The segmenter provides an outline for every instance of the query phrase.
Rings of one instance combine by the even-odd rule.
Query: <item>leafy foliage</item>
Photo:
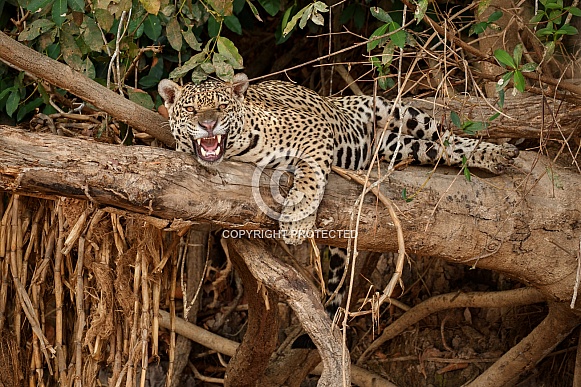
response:
[[[404,15],[399,3],[372,7],[368,1],[353,1],[329,6],[318,0],[298,0],[291,2],[276,0],[209,0],[172,3],[160,0],[0,0],[0,27],[19,41],[66,64],[100,83],[121,91],[129,98],[149,107],[161,103],[155,92],[158,82],[165,77],[187,81],[200,82],[212,75],[228,82],[237,70],[243,69],[244,61],[237,45],[242,34],[253,29],[255,25],[278,27],[270,30],[277,44],[283,44],[297,34],[319,33],[340,9],[339,21],[369,40],[358,45],[366,50],[373,76],[379,87],[385,90],[394,87],[394,70],[400,71],[399,63],[393,63],[395,58],[421,43],[421,32],[427,24],[421,21],[427,15],[433,17],[436,10],[427,0],[416,0],[412,22],[403,27]],[[46,113],[54,112],[49,95],[60,90],[44,90],[42,84],[26,77],[15,77],[13,72],[0,63],[0,111],[19,121],[36,109]],[[564,5],[562,0],[541,0],[541,10],[531,20],[538,36],[546,45],[546,57],[554,51],[556,43],[561,37],[579,33],[568,21],[568,16],[581,16],[579,8]],[[521,64],[522,50],[522,46],[510,54],[502,50],[495,51],[494,58],[507,70],[499,83],[498,90],[502,102],[505,86],[512,80],[517,90],[524,91],[525,83],[523,73],[537,70],[534,63]],[[484,21],[471,23],[468,35],[478,35],[489,29],[499,29],[495,23],[504,13],[496,10]],[[459,125],[469,132],[479,131],[481,126],[465,122]],[[488,1],[480,1],[478,14],[488,6]]]
[[[528,63],[522,66],[520,64],[522,57],[523,47],[520,43],[514,49],[512,56],[502,49],[498,49],[494,51],[494,56],[500,65],[508,69],[509,71],[505,73],[497,84],[497,91],[503,90],[512,77],[515,89],[521,92],[524,92],[526,86],[523,72],[530,72],[536,70],[537,66],[535,63]]]
[[[498,10],[492,13],[485,22],[480,22],[472,25],[469,31],[469,35],[480,34],[484,32],[487,28],[491,27],[497,30],[501,29],[497,25],[493,24],[503,16],[503,12]]]

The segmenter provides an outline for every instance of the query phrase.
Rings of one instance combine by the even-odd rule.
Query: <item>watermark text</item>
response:
[[[294,230],[290,231],[280,230],[234,230],[223,230],[222,237],[226,239],[230,238],[235,239],[240,238],[259,239],[272,238],[281,239],[287,236],[294,238],[335,239],[354,239],[356,235],[355,230],[322,230],[318,229],[312,230]]]

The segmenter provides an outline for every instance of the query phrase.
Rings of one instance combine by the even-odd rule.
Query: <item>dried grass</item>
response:
[[[179,244],[180,237],[176,231],[166,232],[138,218],[94,208],[90,202],[67,199],[54,201],[0,193],[0,262],[2,273],[0,292],[0,384],[14,386],[55,384],[91,387],[98,385],[99,373],[104,369],[110,370],[108,384],[112,386],[144,385],[149,359],[156,359],[159,353],[158,314],[160,307],[169,309],[174,298],[169,296],[172,270],[163,270],[165,266],[177,264],[170,260]]]

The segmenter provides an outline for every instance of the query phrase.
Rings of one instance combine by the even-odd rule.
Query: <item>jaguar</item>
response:
[[[244,72],[235,75],[231,83],[214,80],[182,86],[166,78],[159,83],[158,90],[168,111],[170,128],[176,141],[176,150],[192,154],[202,165],[211,167],[226,159],[251,163],[264,167],[288,169],[294,172],[294,182],[285,199],[278,219],[284,242],[298,245],[315,225],[317,209],[324,192],[331,165],[356,170],[367,169],[376,151],[379,159],[400,161],[409,158],[417,164],[433,164],[440,162],[449,165],[459,165],[465,162],[467,166],[486,170],[496,174],[502,173],[518,154],[518,149],[510,144],[497,145],[476,139],[457,136],[437,123],[431,116],[411,106],[392,103],[383,97],[361,96],[323,97],[307,88],[285,81],[267,81],[251,85]]]
[[[376,152],[378,159],[399,161],[409,159],[418,164],[433,164],[460,165],[465,162],[468,167],[479,168],[497,174],[504,172],[518,155],[518,149],[510,144],[497,145],[476,139],[457,136],[426,113],[409,105],[393,103],[383,97],[362,96],[324,97],[307,88],[285,81],[267,81],[251,85],[247,76],[240,72],[228,83],[216,80],[182,86],[168,79],[161,80],[158,90],[168,111],[170,128],[176,141],[176,150],[192,154],[203,166],[213,167],[225,159],[251,163],[264,167],[286,169],[294,173],[293,185],[285,198],[278,220],[284,242],[298,245],[315,226],[316,214],[332,165],[355,170],[368,169]],[[345,269],[345,251],[333,247],[330,251],[330,271],[327,286],[329,293],[334,291]],[[328,307],[328,311],[338,308],[342,298],[340,293]]]

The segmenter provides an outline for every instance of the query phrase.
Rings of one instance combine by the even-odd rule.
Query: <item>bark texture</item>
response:
[[[473,178],[469,183],[453,169],[440,168],[431,176],[427,168],[411,168],[393,173],[381,186],[383,193],[392,199],[398,207],[408,252],[423,255],[439,256],[450,262],[463,263],[502,272],[541,290],[552,300],[570,302],[573,293],[579,248],[581,211],[576,193],[580,191],[581,178],[577,172],[557,166],[533,152],[524,152],[517,161],[517,169],[504,176]],[[0,127],[0,190],[32,195],[58,195],[87,199],[99,204],[112,206],[165,219],[209,222],[222,227],[250,230],[276,228],[276,222],[264,215],[253,196],[252,177],[254,169],[251,165],[226,162],[213,171],[200,167],[189,155],[148,147],[124,147],[105,145],[90,141],[29,133],[9,127]],[[351,214],[358,211],[354,204],[361,192],[361,187],[332,175],[318,214],[318,228],[322,230],[345,230],[355,227]],[[378,205],[374,197],[367,195],[359,220],[359,249],[374,251],[397,251],[395,230],[386,210]],[[334,245],[346,245],[346,238],[325,239],[319,234],[318,242]],[[403,188],[410,194],[418,193],[410,203],[400,200]],[[264,196],[265,203],[276,209],[276,203]]]
[[[247,330],[241,343],[235,355],[228,364],[224,385],[228,387],[259,385],[268,385],[264,383],[258,385],[257,380],[262,379],[269,362],[271,354],[277,349],[279,323],[277,306],[278,300],[274,293],[266,290],[262,283],[262,278],[253,275],[248,266],[252,261],[263,257],[249,254],[243,246],[233,246],[228,249],[229,256],[237,272],[240,276],[244,284],[248,302],[248,317]]]
[[[228,242],[229,250],[233,250],[241,257],[251,273],[259,282],[266,284],[280,296],[284,297],[289,306],[293,309],[302,326],[310,336],[320,353],[323,369],[317,385],[321,387],[332,387],[350,384],[350,358],[348,349],[343,350],[341,335],[337,329],[332,329],[332,324],[325,311],[315,291],[308,282],[293,268],[279,261],[270,253],[272,249],[263,241],[251,241],[247,239],[233,239]],[[247,334],[241,346],[242,348],[248,340],[263,336],[261,335],[252,336]]]

